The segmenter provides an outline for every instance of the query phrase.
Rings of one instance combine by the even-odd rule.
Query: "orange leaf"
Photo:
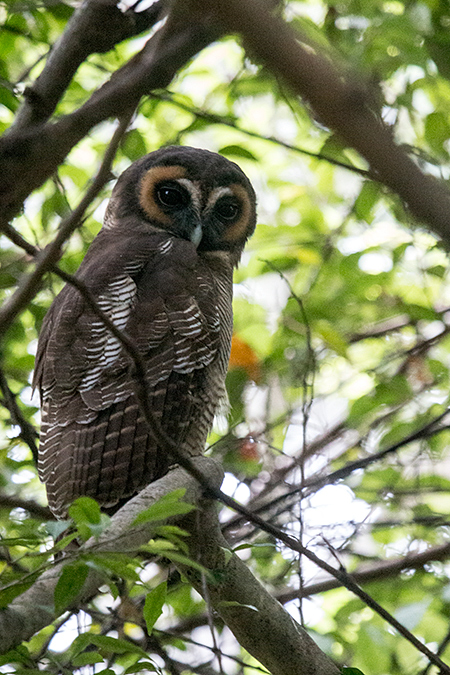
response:
[[[233,335],[229,365],[230,369],[237,368],[243,368],[251,380],[258,382],[261,374],[260,369],[259,360],[254,350],[250,346],[250,345],[235,335]]]

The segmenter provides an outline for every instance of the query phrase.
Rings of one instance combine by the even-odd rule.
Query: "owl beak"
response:
[[[196,248],[199,245],[203,235],[203,230],[201,222],[198,222],[195,227],[190,234],[190,237],[189,237],[191,241],[194,245]]]

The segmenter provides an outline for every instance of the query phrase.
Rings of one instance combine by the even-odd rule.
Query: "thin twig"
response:
[[[0,368],[0,391],[2,392],[4,399],[4,404],[10,414],[13,424],[20,427],[20,436],[30,449],[32,453],[34,460],[37,461],[37,446],[35,440],[39,436],[33,426],[24,416],[17,403],[15,394],[11,390],[8,384],[6,377],[2,368]]]
[[[19,508],[26,510],[31,516],[46,521],[56,520],[48,507],[43,506],[33,501],[19,498],[13,496],[0,494],[0,508],[6,508],[10,509]]]
[[[314,159],[325,161],[333,165],[358,174],[364,177],[371,177],[370,171],[342,162],[323,153],[315,153],[272,136],[267,136],[241,127],[229,118],[214,114],[195,107],[184,104],[180,101],[177,101],[174,95],[169,91],[165,93],[153,93],[148,96],[151,98],[170,103],[182,110],[190,113],[200,119],[203,119],[215,124],[226,126],[233,129],[246,136],[278,145],[292,151]]]

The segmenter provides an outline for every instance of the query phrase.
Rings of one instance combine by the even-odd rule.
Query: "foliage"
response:
[[[220,152],[241,165],[256,187],[259,203],[259,223],[235,278],[235,333],[228,385],[231,414],[218,420],[207,451],[222,461],[226,472],[225,490],[252,507],[265,504],[261,516],[297,537],[320,558],[357,574],[368,593],[447,662],[450,606],[447,553],[439,553],[449,538],[448,403],[450,356],[450,284],[445,246],[432,234],[413,222],[398,198],[368,177],[362,159],[316,119],[267,69],[247,55],[238,39],[226,37],[201,52],[168,88],[144,97],[117,154],[113,170],[117,174],[137,158],[165,144],[195,145]],[[172,566],[186,554],[184,531],[166,525],[148,557],[91,556],[66,565],[53,600],[59,608],[70,607],[90,566],[102,572],[106,581],[98,596],[84,606],[78,630],[73,610],[0,660],[1,672],[70,672],[90,664],[96,673],[202,672],[201,664],[215,660],[204,603]],[[287,3],[283,10],[287,22],[312,36],[335,60],[344,59],[362,75],[384,120],[424,171],[447,180],[450,167],[450,74],[448,6],[442,1],[344,0],[334,6],[314,0]],[[40,291],[9,329],[2,342],[0,418],[0,602],[3,607],[30,585],[74,535],[69,535],[53,548],[50,538],[62,530],[44,511],[45,493],[37,477],[28,434],[39,424],[38,402],[30,387],[37,335],[45,312],[62,282],[48,274]],[[317,643],[349,674],[390,675],[425,672],[428,660],[349,590],[321,586],[324,575],[313,565],[224,508],[224,532],[242,552],[249,566],[298,619],[297,588],[305,588],[299,610]],[[0,131],[6,130],[14,119],[26,86],[42,70],[44,57],[64,30],[76,2],[0,1]],[[104,122],[74,148],[55,176],[31,196],[13,226],[39,248],[52,241],[64,216],[79,202],[111,139],[113,122]],[[91,55],[79,68],[56,112],[59,117],[79,107],[142,43],[141,36],[120,43],[108,53]],[[61,267],[73,273],[98,230],[111,185],[106,187],[66,246]],[[0,294],[5,302],[30,266],[29,256],[1,236]],[[258,673],[259,665],[216,623],[225,672]],[[70,512],[83,539],[102,530],[105,518],[90,504],[78,503]],[[176,514],[180,505],[175,494],[169,505]],[[404,566],[382,567],[405,556]],[[159,518],[157,508],[141,518]],[[415,560],[415,555],[427,550],[430,557]]]

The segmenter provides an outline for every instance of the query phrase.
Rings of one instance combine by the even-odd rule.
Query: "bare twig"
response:
[[[432,547],[418,553],[410,553],[393,560],[380,561],[371,565],[363,566],[352,572],[352,577],[359,583],[368,583],[382,579],[395,577],[403,571],[413,569],[420,569],[430,562],[447,561],[450,556],[450,544],[446,543],[444,544]],[[301,590],[291,589],[277,593],[277,599],[284,604],[298,597],[300,593],[305,597],[328,591],[341,586],[340,582],[336,579],[326,579],[326,580],[308,584]]]
[[[37,460],[37,452],[36,439],[38,435],[34,427],[24,416],[17,403],[16,398],[9,386],[5,375],[3,369],[0,368],[0,391],[2,392],[4,399],[4,403],[10,414],[13,424],[19,426],[20,430],[20,436],[30,449],[35,461]]]
[[[436,653],[439,655],[443,654],[447,647],[450,643],[450,630],[448,630],[448,631],[444,638],[440,643]],[[419,675],[427,675],[431,669],[432,665],[430,662]]]
[[[417,440],[431,437],[448,428],[448,425],[442,425],[438,424],[450,413],[450,409],[447,409],[435,418],[396,443],[376,453],[371,454],[367,457],[349,463],[337,470],[325,476],[313,479],[308,479],[306,485],[310,488],[316,489],[320,486],[333,483],[346,477],[358,469],[362,469],[385,458],[387,456],[396,452],[401,448]]]
[[[429,438],[448,429],[449,425],[439,425],[439,423],[450,411],[446,411],[396,443],[380,451],[362,459],[347,463],[342,467],[331,473],[317,476],[312,476],[305,481],[304,485],[300,485],[287,489],[281,494],[272,499],[268,499],[262,504],[259,499],[257,503],[252,509],[252,513],[262,514],[273,510],[278,506],[277,510],[271,517],[275,519],[280,513],[285,513],[288,503],[307,487],[306,496],[324,486],[332,484],[349,476],[356,470],[370,466],[378,462],[412,442],[423,439]],[[242,524],[243,518],[236,516],[226,523],[224,530],[234,530]],[[295,466],[294,462],[289,467],[290,471]]]
[[[370,177],[370,172],[366,170],[340,161],[321,152],[315,153],[286,142],[273,136],[265,136],[251,130],[242,128],[232,119],[211,113],[199,108],[189,106],[177,100],[175,96],[170,92],[152,93],[150,97],[158,100],[167,102],[187,112],[189,112],[197,118],[206,120],[212,123],[229,127],[246,136],[278,145],[299,154],[315,159],[325,161],[333,165],[350,171],[366,177]]]

